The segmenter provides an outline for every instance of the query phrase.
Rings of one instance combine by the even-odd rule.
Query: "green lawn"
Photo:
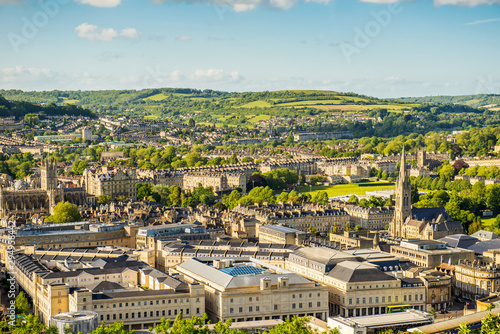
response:
[[[143,99],[146,100],[161,101],[167,98],[167,96],[162,93],[154,95],[153,95],[146,98]]]
[[[248,119],[248,122],[252,123],[256,123],[260,121],[263,121],[268,120],[272,117],[269,115],[257,115]]]
[[[247,103],[238,107],[239,108],[253,108],[257,107],[262,108],[271,107],[271,103],[270,105],[267,101],[259,100],[257,101],[255,101]]]
[[[500,229],[496,229],[492,226],[496,219],[496,217],[492,217],[494,218],[483,219],[481,220],[482,226],[482,228],[488,231],[491,231],[497,234],[498,236],[500,233]]]
[[[326,191],[329,197],[333,197],[356,194],[357,195],[365,195],[367,191],[392,190],[396,189],[394,184],[391,185],[385,182],[367,182],[365,183],[355,183],[345,184],[326,186],[313,186],[311,194],[315,195],[314,194],[320,191]],[[300,187],[296,190],[300,193],[309,193],[309,187]]]

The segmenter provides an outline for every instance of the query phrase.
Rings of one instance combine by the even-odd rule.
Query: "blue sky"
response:
[[[500,0],[424,0],[396,2],[391,0],[100,0],[0,0],[0,89],[42,90],[136,89],[160,87],[183,87],[232,91],[252,91],[294,89],[320,89],[353,92],[382,97],[500,93]]]

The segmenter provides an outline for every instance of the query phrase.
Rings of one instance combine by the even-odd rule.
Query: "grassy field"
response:
[[[268,120],[272,117],[269,115],[256,115],[248,119],[248,122],[252,123],[256,123],[260,121],[263,121]]]
[[[161,101],[167,98],[167,96],[165,94],[161,93],[162,94],[158,94],[150,96],[144,99],[145,100]]]
[[[238,107],[239,108],[253,108],[257,107],[260,108],[264,108],[271,107],[271,103],[270,105],[268,102],[261,100],[257,100],[259,101],[255,101],[247,103]]]
[[[320,191],[326,191],[329,197],[333,197],[349,195],[355,194],[358,195],[365,195],[367,191],[394,190],[396,185],[392,184],[389,184],[385,182],[367,182],[365,183],[354,183],[337,185],[325,186],[316,186],[312,187],[312,195]],[[309,187],[300,187],[296,190],[300,193],[309,193]]]
[[[496,217],[492,217],[494,218],[483,219],[481,220],[482,226],[482,228],[488,231],[491,231],[497,234],[497,235],[500,234],[500,229],[496,229],[492,226],[496,219]]]

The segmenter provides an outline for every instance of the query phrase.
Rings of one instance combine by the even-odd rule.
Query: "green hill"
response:
[[[412,103],[429,103],[452,104],[460,104],[470,106],[476,108],[484,108],[489,109],[495,111],[500,111],[500,94],[479,94],[475,95],[447,96],[437,96],[415,97],[411,97],[394,99],[399,102]]]

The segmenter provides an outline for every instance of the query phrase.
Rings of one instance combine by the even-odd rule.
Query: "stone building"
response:
[[[491,293],[500,292],[500,264],[484,262],[480,260],[476,260],[472,259],[462,260],[455,265],[455,287],[458,295],[470,299],[477,299],[485,296],[489,296]]]
[[[102,195],[109,196],[113,198],[121,197],[122,196],[128,199],[135,200],[137,196],[137,192],[136,188],[137,180],[135,170],[115,169],[117,168],[104,166],[100,169],[96,168],[88,168],[83,172],[82,183],[84,186],[87,193],[98,197]]]
[[[205,285],[206,307],[207,314],[212,321],[225,321],[232,318],[235,322],[277,319],[285,320],[296,315],[300,317],[313,316],[325,321],[328,314],[328,291],[326,287],[294,273],[275,271],[264,263],[256,261],[245,262],[236,264],[234,260],[223,258],[214,262],[212,267],[198,259],[191,259],[177,266],[176,270],[186,277]]]
[[[13,216],[22,217],[27,219],[37,214],[50,214],[53,207],[58,203],[67,201],[75,205],[85,207],[91,202],[83,188],[76,187],[70,188],[61,188],[58,184],[56,160],[43,160],[40,168],[41,178],[40,176],[41,188],[34,188],[22,180],[15,181],[12,187],[0,188],[0,218],[7,218]]]
[[[195,316],[201,317],[205,311],[205,298],[203,286],[195,282],[187,283],[179,277],[174,277],[138,261],[129,261],[123,258],[113,259],[101,259],[85,269],[78,269],[67,272],[53,271],[42,265],[32,257],[18,252],[15,256],[15,269],[14,274],[17,282],[32,299],[35,314],[39,316],[41,321],[48,325],[52,316],[67,312],[93,311],[98,313],[100,322],[104,321],[108,324],[119,322],[124,324],[126,329],[146,329],[150,326],[157,326],[162,318],[174,320],[178,313],[182,312],[184,318]]]
[[[347,317],[380,314],[387,313],[387,306],[402,304],[410,304],[414,309],[425,310],[425,287],[422,281],[408,278],[399,278],[395,274],[399,269],[400,263],[396,258],[386,255],[381,259],[376,259],[377,265],[369,262],[377,255],[369,254],[362,256],[358,254],[324,248],[302,248],[289,255],[285,268],[329,287],[329,309],[330,315],[339,315]]]
[[[390,253],[401,258],[406,258],[418,266],[426,268],[434,268],[443,263],[457,264],[460,260],[473,260],[475,257],[475,251],[457,248],[448,248],[446,243],[433,240],[408,240],[404,239],[399,245],[390,245]]]

